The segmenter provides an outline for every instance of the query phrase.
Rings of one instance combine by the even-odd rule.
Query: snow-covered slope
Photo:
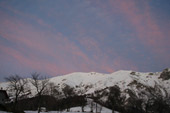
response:
[[[102,90],[102,89],[116,85],[119,86],[121,91],[123,91],[126,89],[131,89],[135,91],[139,90],[137,89],[134,83],[143,85],[143,87],[145,86],[149,87],[154,88],[159,86],[159,88],[162,92],[163,95],[165,95],[165,91],[164,91],[165,89],[167,93],[170,93],[170,79],[168,80],[163,80],[160,76],[162,72],[152,73],[145,73],[129,71],[121,70],[116,72],[109,74],[105,74],[93,72],[87,73],[78,72],[65,75],[61,76],[54,77],[49,79],[50,82],[52,82],[59,87],[59,91],[60,89],[61,91],[65,84],[69,85],[69,86],[74,88],[77,92],[81,92],[83,94],[90,94],[96,92],[94,91]],[[2,83],[0,83],[0,87],[4,88],[2,89],[7,89],[8,85],[7,81]],[[33,91],[34,89],[34,87],[29,83],[30,86]],[[36,92],[32,91],[33,94],[36,94],[34,93]]]
[[[164,94],[165,94],[164,88],[169,94],[170,92],[170,80],[162,80],[160,77],[161,72],[153,73],[144,73],[128,71],[121,70],[110,74],[103,74],[94,72],[88,73],[80,73],[82,72],[74,73],[70,74],[56,77],[50,79],[50,82],[52,82],[59,86],[61,90],[63,86],[63,84],[66,84],[70,86],[75,88],[77,91],[81,90],[81,93],[85,94],[89,94],[94,92],[98,90],[101,90],[107,87],[110,87],[116,85],[120,87],[121,91],[125,90],[126,89],[131,89],[135,91],[139,90],[134,88],[137,88],[133,86],[136,84],[132,84],[135,82],[139,84],[139,83],[145,86],[153,88],[157,86],[161,89],[163,95]]]
[[[74,92],[78,95],[85,95],[88,97],[96,97],[98,98],[98,102],[105,103],[106,106],[111,108],[110,103],[110,96],[115,93],[114,90],[119,91],[120,91],[120,95],[114,99],[117,101],[121,100],[123,102],[118,102],[117,109],[118,110],[122,109],[122,108],[126,111],[129,109],[133,108],[137,109],[141,109],[145,111],[148,109],[148,106],[153,106],[149,108],[151,112],[155,109],[157,102],[169,103],[170,106],[170,69],[166,69],[162,71],[164,72],[159,72],[153,73],[149,72],[147,73],[128,71],[122,70],[109,74],[105,74],[93,72],[87,73],[78,72],[65,75],[61,76],[54,77],[49,79],[49,82],[54,83],[56,90],[60,92],[60,93],[56,96],[60,98],[64,97],[63,93],[63,89],[66,85],[74,89]],[[35,96],[36,95],[36,91],[32,84],[30,83],[29,82],[29,86],[31,90],[31,93],[29,97]],[[8,83],[3,82],[5,83],[0,83],[0,87],[7,90],[8,88]],[[137,106],[134,104],[138,104]],[[29,81],[31,80],[30,78]]]

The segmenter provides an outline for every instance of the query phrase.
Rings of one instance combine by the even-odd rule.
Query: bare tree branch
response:
[[[18,99],[23,96],[23,95],[29,91],[30,91],[29,88],[30,87],[27,87],[28,80],[27,79],[23,79],[23,78],[16,74],[15,75],[11,75],[11,76],[5,78],[6,81],[9,82],[8,89],[9,93],[10,91],[13,96],[15,100],[14,99],[15,106],[14,104],[14,109],[16,109],[17,105]]]
[[[40,106],[41,100],[41,96],[45,93],[47,85],[49,84],[49,79],[45,77],[41,77],[39,73],[36,72],[31,74],[32,78],[32,80],[30,81],[32,84],[36,89],[37,94],[38,98],[38,113],[40,112]]]

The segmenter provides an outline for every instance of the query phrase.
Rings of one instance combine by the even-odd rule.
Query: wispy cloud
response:
[[[23,4],[15,4],[7,2],[0,2],[0,16],[1,14],[0,23],[0,53],[4,53],[1,56],[1,60],[5,60],[18,61],[15,67],[20,64],[27,68],[47,73],[51,75],[64,74],[77,71],[83,71],[87,72],[91,71],[106,72],[112,72],[120,69],[141,70],[139,69],[145,70],[146,66],[151,67],[147,70],[154,68],[150,65],[156,62],[161,65],[156,68],[169,65],[167,62],[170,56],[169,49],[169,31],[170,28],[167,22],[166,27],[161,25],[162,21],[156,19],[149,3],[149,1],[142,1],[128,0],[130,1],[111,0],[107,1],[90,1],[74,2],[70,5],[69,3],[62,1],[56,1],[54,3],[48,2],[48,6],[45,1],[44,1],[39,4],[34,4],[29,1],[29,7],[24,7]],[[3,68],[7,68],[3,64]],[[61,6],[58,6],[59,2]]]

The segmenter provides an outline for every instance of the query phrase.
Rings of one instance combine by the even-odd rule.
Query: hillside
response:
[[[55,97],[65,98],[64,97],[62,89],[67,85],[72,88],[73,88],[76,95],[86,95],[86,97],[96,99],[97,102],[104,105],[109,108],[112,108],[112,103],[116,104],[115,105],[115,109],[118,111],[124,111],[133,113],[134,112],[139,111],[144,112],[149,111],[153,111],[158,109],[157,105],[160,102],[166,105],[162,105],[162,104],[158,107],[162,106],[166,107],[161,109],[169,110],[169,107],[167,107],[166,106],[170,105],[169,99],[170,95],[170,69],[166,69],[162,71],[164,72],[149,73],[145,73],[129,71],[122,70],[109,74],[95,73],[97,72],[84,73],[78,72],[56,77],[50,78],[49,81],[53,83],[57,86],[57,90],[61,93]],[[36,93],[34,87],[33,87],[30,82],[29,84],[31,88],[31,93],[30,97],[34,97]],[[0,83],[0,87],[4,88],[2,89],[7,89],[8,85],[8,83]],[[131,111],[133,107],[137,111]]]

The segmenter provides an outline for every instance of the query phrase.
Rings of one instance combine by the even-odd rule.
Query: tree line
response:
[[[6,105],[6,106],[10,112],[11,111],[15,113],[22,113],[24,109],[25,110],[36,110],[40,113],[41,109],[41,107],[46,107],[50,109],[51,110],[62,110],[67,109],[68,112],[70,108],[70,107],[77,106],[82,106],[82,110],[84,110],[84,105],[85,107],[86,100],[84,96],[79,96],[75,94],[74,88],[73,88],[66,84],[63,85],[62,90],[63,91],[59,91],[59,86],[52,82],[51,83],[47,77],[44,77],[42,76],[38,73],[36,72],[31,74],[31,79],[22,78],[21,76],[17,75],[12,75],[8,77],[5,78],[5,79],[8,83],[7,91],[9,92],[9,96],[12,97],[12,102]],[[32,94],[33,91],[36,94]],[[32,86],[34,87],[29,87]],[[23,104],[26,103],[28,104]]]
[[[6,78],[5,78],[8,83],[8,86],[7,91],[9,92],[9,96],[14,98],[13,99],[12,103],[7,104],[6,107],[11,111],[15,113],[22,113],[24,109],[25,110],[36,110],[40,113],[41,107],[45,107],[49,110],[55,110],[60,111],[65,110],[69,111],[71,107],[81,106],[82,110],[83,113],[84,111],[84,107],[87,103],[87,97],[90,98],[97,103],[101,104],[101,105],[106,107],[112,109],[112,112],[117,111],[124,113],[169,113],[170,111],[170,98],[168,95],[166,98],[156,92],[157,88],[148,88],[146,89],[150,92],[142,92],[144,93],[148,93],[148,97],[147,101],[143,100],[142,98],[138,98],[135,93],[131,90],[127,88],[126,93],[130,96],[127,100],[125,95],[124,97],[119,87],[115,85],[115,86],[108,87],[99,91],[95,91],[93,95],[93,93],[88,97],[87,95],[83,95],[83,91],[78,92],[82,95],[77,95],[75,89],[66,84],[62,84],[62,88],[61,90],[59,86],[52,82],[46,77],[41,76],[39,73],[32,73],[31,75],[31,79],[25,79],[18,75],[13,75]],[[91,104],[91,112],[93,112],[93,108],[94,108],[93,102],[89,104]],[[103,97],[107,97],[107,100],[105,102],[101,101]],[[29,87],[32,86],[34,87]],[[34,94],[31,93],[33,92]]]

